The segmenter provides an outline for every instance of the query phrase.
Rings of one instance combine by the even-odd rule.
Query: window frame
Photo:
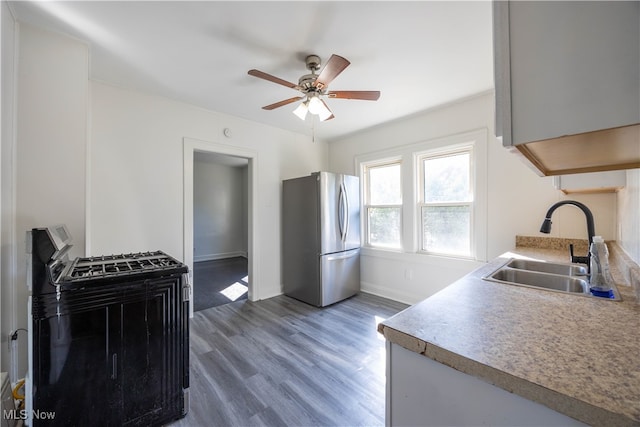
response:
[[[475,166],[475,142],[469,142],[467,143],[448,145],[444,147],[414,153],[415,165],[417,181],[416,190],[416,217],[417,253],[439,256],[468,259],[475,259],[476,255],[475,246],[475,234],[476,188],[477,176]],[[458,206],[465,206],[469,207],[469,252],[465,254],[460,254],[445,252],[434,251],[426,249],[424,239],[425,232],[424,227],[423,208],[428,207],[455,207]],[[425,202],[425,174],[424,161],[427,160],[454,156],[461,154],[469,154],[469,185],[470,201]]]
[[[402,172],[403,166],[403,161],[401,157],[394,157],[360,163],[360,169],[362,180],[362,208],[361,212],[363,213],[361,220],[362,226],[362,234],[364,237],[364,246],[374,249],[394,251],[402,251],[404,247],[403,242],[403,215],[404,205],[403,182]],[[369,170],[375,168],[392,166],[397,165],[400,167],[400,204],[371,204],[370,179]],[[372,208],[396,208],[399,210],[400,224],[399,247],[372,244],[370,230],[370,221],[369,210]]]
[[[489,243],[487,234],[488,224],[488,150],[489,130],[484,127],[403,145],[397,145],[379,150],[357,154],[354,158],[354,170],[360,176],[362,218],[361,222],[362,250],[364,255],[386,257],[390,259],[405,260],[409,254],[414,262],[441,263],[445,259],[464,261],[473,261],[486,262]],[[446,254],[442,255],[421,251],[420,223],[421,217],[416,208],[419,198],[420,184],[416,156],[426,152],[449,151],[456,148],[473,144],[472,162],[472,175],[475,179],[473,188],[474,202],[472,213],[471,248],[471,257],[466,257]],[[389,162],[396,160],[401,161],[402,197],[401,236],[402,250],[393,250],[367,245],[368,233],[366,228],[365,194],[366,188],[365,183],[364,166]]]

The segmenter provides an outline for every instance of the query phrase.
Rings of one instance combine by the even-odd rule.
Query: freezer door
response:
[[[320,306],[326,306],[342,300],[356,294],[360,289],[360,249],[320,256],[320,279],[321,285],[320,289],[321,297]]]

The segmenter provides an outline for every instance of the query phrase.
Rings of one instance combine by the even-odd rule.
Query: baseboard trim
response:
[[[411,305],[416,303],[420,301],[415,295],[407,292],[398,291],[397,289],[391,289],[384,287],[368,282],[361,281],[361,291],[367,293],[399,302]]]
[[[194,256],[194,262],[210,261],[238,257],[242,257],[247,258],[247,252],[239,251],[231,252],[215,254],[211,254]]]

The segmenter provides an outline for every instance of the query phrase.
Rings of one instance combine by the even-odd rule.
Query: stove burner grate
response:
[[[125,276],[134,274],[166,270],[183,266],[180,262],[160,251],[154,252],[144,252],[115,255],[107,255],[83,258],[78,258],[71,269],[65,276],[65,281],[119,276]]]

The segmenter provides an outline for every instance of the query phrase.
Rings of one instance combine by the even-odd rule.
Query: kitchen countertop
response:
[[[637,274],[637,264],[625,269],[618,268],[620,251],[614,242],[607,242],[611,249],[613,275],[622,301],[606,300],[486,281],[481,278],[494,271],[510,257],[523,257],[555,262],[568,262],[566,248],[520,246],[467,275],[429,298],[380,323],[377,330],[389,341],[548,407],[591,425],[640,425],[640,305],[637,298],[637,288],[630,286],[629,274]]]

